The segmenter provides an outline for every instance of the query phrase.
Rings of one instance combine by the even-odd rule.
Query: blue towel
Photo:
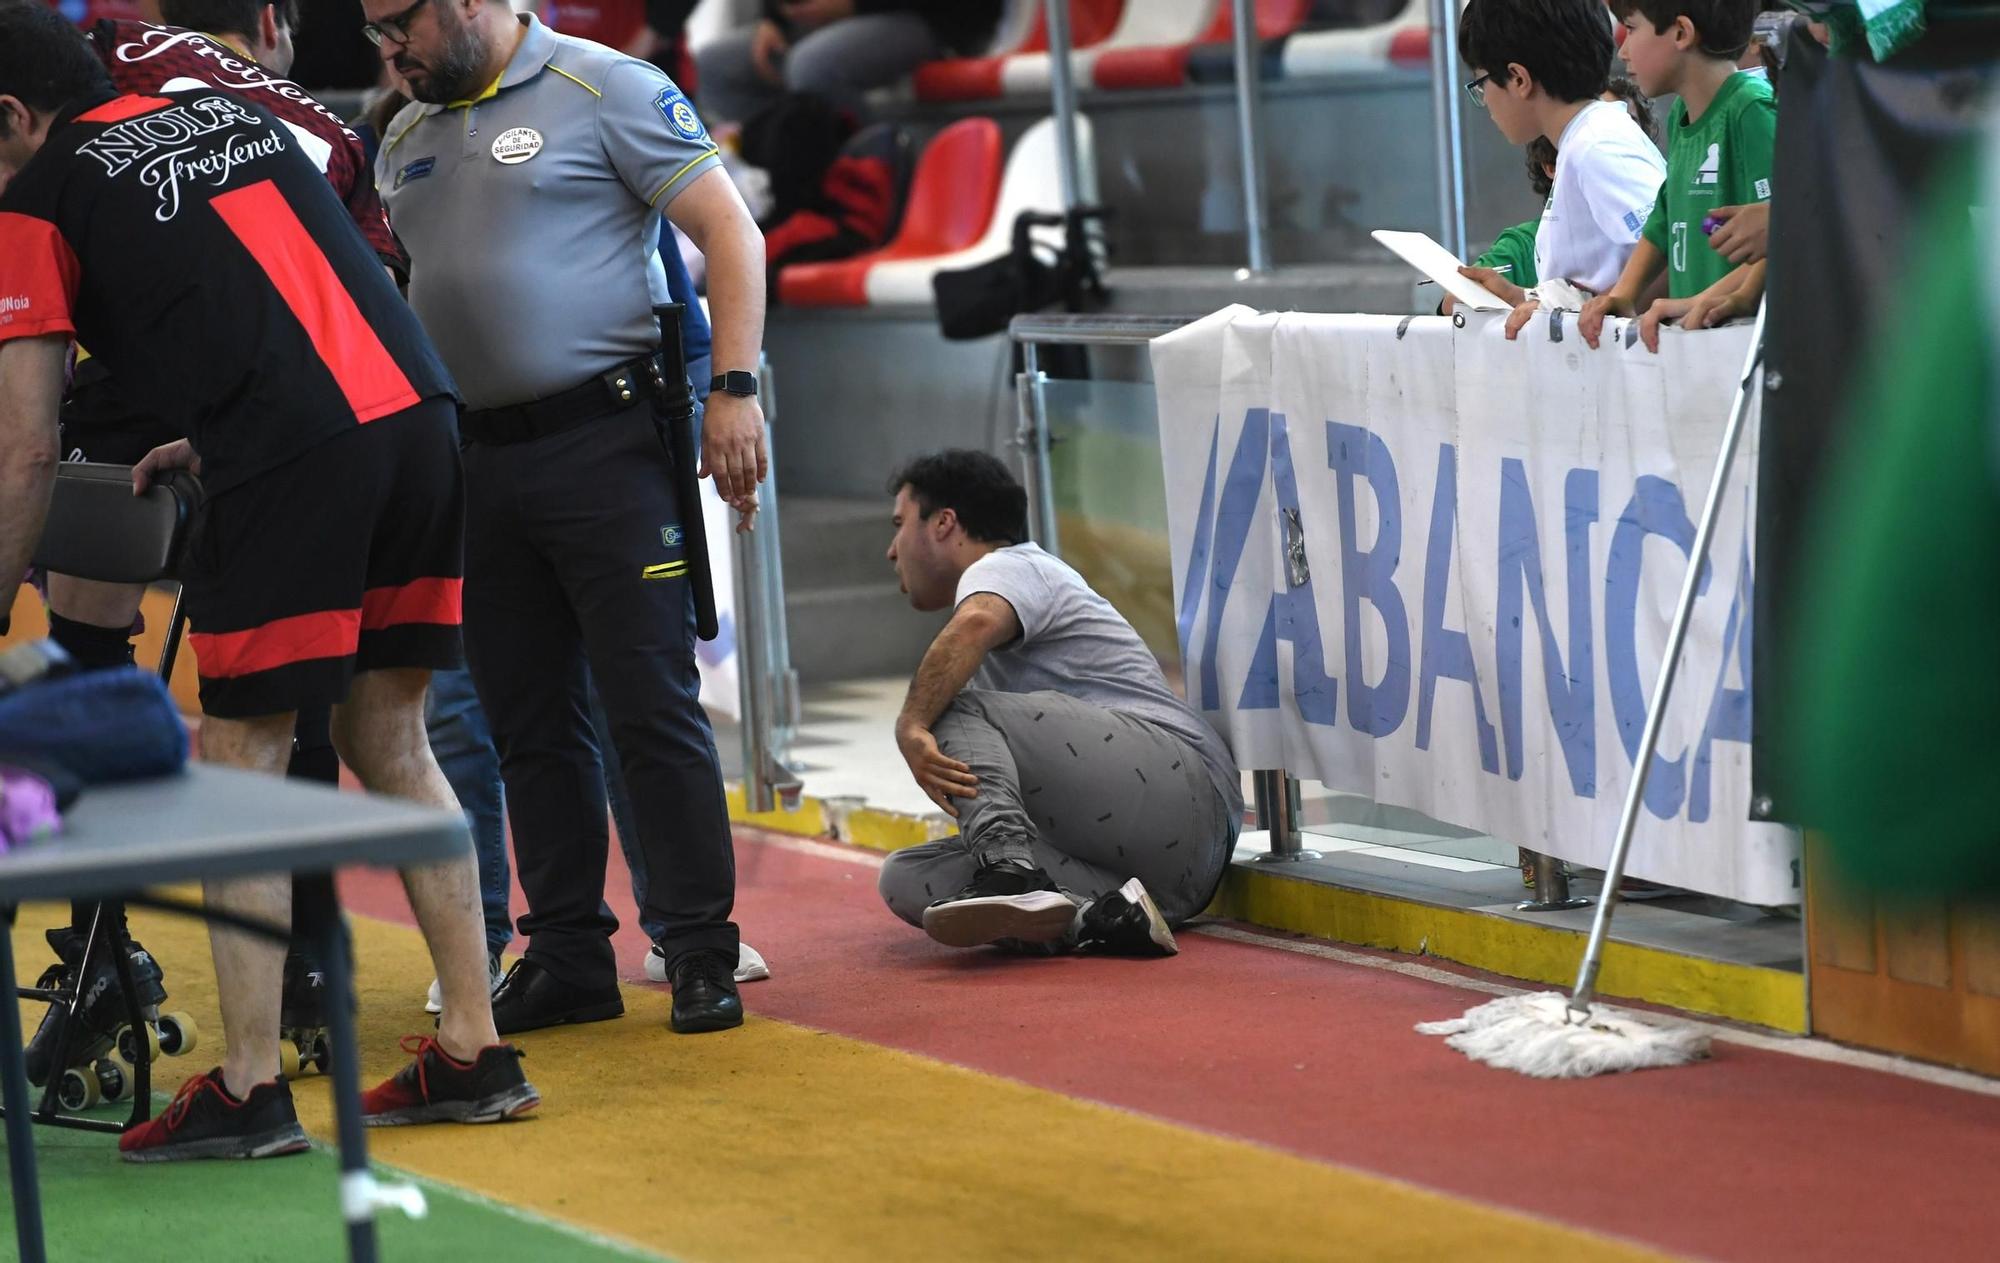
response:
[[[0,762],[11,755],[32,765],[51,765],[88,784],[161,776],[182,770],[189,755],[189,735],[165,683],[157,676],[134,667],[61,675],[52,674],[0,695]]]

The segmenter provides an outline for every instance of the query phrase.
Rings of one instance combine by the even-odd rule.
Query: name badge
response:
[[[503,164],[512,165],[526,162],[540,152],[544,144],[543,136],[533,128],[520,127],[510,129],[500,134],[492,144],[491,153],[495,160]]]

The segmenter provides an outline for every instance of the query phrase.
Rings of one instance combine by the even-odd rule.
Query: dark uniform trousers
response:
[[[692,596],[685,576],[682,519],[650,401],[549,436],[514,444],[467,443],[464,456],[467,513],[464,627],[467,661],[500,757],[520,882],[529,908],[518,924],[528,958],[573,986],[615,982],[614,918],[603,903],[608,843],[603,768],[589,718],[589,679],[597,684],[632,800],[639,845],[650,878],[641,920],[666,927],[658,942],[670,963],[691,950],[714,950],[736,960],[739,934],[731,919],[736,874],[721,774],[710,723],[699,704]]]

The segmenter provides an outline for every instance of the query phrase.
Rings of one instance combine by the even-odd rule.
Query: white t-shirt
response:
[[[1615,285],[1655,204],[1666,175],[1666,163],[1659,150],[1633,120],[1623,102],[1594,101],[1573,117],[1558,141],[1554,189],[1537,230],[1535,255],[1538,280],[1565,279],[1598,294]]]

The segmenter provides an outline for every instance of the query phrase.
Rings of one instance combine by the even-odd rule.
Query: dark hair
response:
[[[1762,0],[1610,0],[1612,10],[1621,21],[1630,19],[1635,13],[1643,15],[1651,24],[1655,32],[1663,32],[1682,16],[1687,17],[1695,29],[1700,51],[1707,56],[1734,61],[1742,56],[1749,45]]]
[[[888,490],[892,495],[907,486],[924,520],[943,508],[952,509],[969,537],[980,542],[1023,543],[1026,539],[1026,491],[1002,462],[988,453],[964,449],[950,449],[916,458],[897,471],[889,481]]]
[[[1553,180],[1547,170],[1557,162],[1557,147],[1546,137],[1537,137],[1526,146],[1528,175],[1536,195],[1546,199],[1553,192]],[[1632,80],[1622,77],[1609,80],[1605,92],[1623,102],[1633,120],[1649,138],[1655,140],[1651,103]]]
[[[1609,19],[1600,0],[1468,0],[1458,31],[1458,53],[1467,65],[1503,84],[1509,80],[1509,64],[1520,64],[1538,85],[1559,101],[1572,102],[1596,97],[1605,89],[1615,48]]]
[[[56,11],[43,4],[0,4],[0,95],[14,96],[38,114],[52,114],[83,97],[113,90],[109,74],[80,31]]]
[[[161,17],[169,24],[205,32],[247,35],[257,32],[261,12],[268,2],[274,8],[277,22],[287,30],[297,31],[299,23],[299,0],[160,0]]]

